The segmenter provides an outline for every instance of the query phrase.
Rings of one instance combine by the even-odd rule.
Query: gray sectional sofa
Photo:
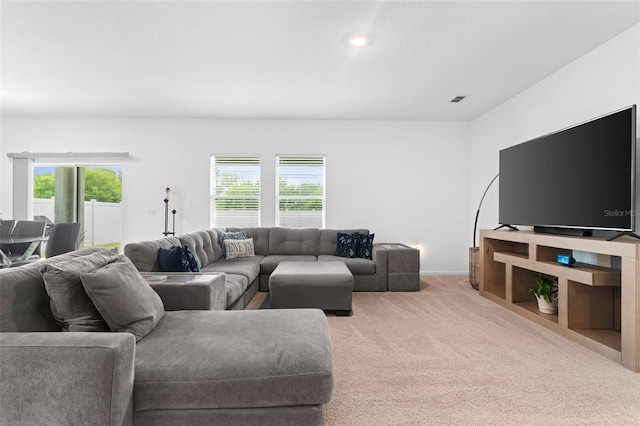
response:
[[[372,259],[338,257],[334,255],[336,251],[338,232],[349,233],[349,232],[370,233],[365,229],[344,230],[330,229],[267,227],[229,228],[225,231],[235,231],[244,230],[248,238],[252,238],[254,243],[255,256],[235,259],[225,259],[218,243],[218,235],[223,229],[216,228],[193,232],[182,236],[130,243],[125,246],[124,253],[142,273],[160,271],[157,256],[159,248],[168,248],[179,245],[187,245],[197,256],[203,272],[222,272],[226,274],[227,286],[227,301],[228,309],[243,309],[258,291],[268,291],[269,277],[281,261],[317,261],[322,262],[343,261],[354,276],[354,291],[387,291],[388,269],[387,251],[382,244],[373,244]],[[418,255],[411,266],[417,291],[419,260]]]
[[[314,309],[236,311],[183,310],[170,312],[166,310],[152,330],[138,341],[134,335],[126,332],[62,332],[52,315],[49,297],[40,271],[43,266],[88,257],[100,249],[85,249],[24,266],[0,270],[0,424],[95,425],[196,425],[213,424],[236,425],[323,425],[324,406],[330,399],[333,387],[330,343],[326,318],[322,311]],[[208,259],[201,238],[205,232],[181,239],[200,248],[202,259]],[[258,265],[251,270],[258,277]]]

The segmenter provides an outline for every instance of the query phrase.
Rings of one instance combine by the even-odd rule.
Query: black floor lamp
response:
[[[481,207],[484,199],[489,189],[493,183],[498,177],[499,172],[490,182],[486,188],[482,196],[478,207],[476,212],[473,231],[473,246],[469,248],[469,280],[472,287],[477,290],[479,289],[479,279],[478,275],[479,261],[479,248],[476,244],[476,237],[478,220]]]

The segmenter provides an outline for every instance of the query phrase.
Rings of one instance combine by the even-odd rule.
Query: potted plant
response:
[[[536,282],[535,286],[528,289],[528,292],[533,294],[537,297],[539,311],[546,314],[556,314],[558,309],[557,304],[557,300],[558,290],[556,278],[543,275],[540,275]]]

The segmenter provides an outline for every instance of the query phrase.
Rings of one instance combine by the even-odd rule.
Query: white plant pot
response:
[[[544,298],[545,297],[540,297],[536,296],[538,303],[538,307],[540,312],[546,314],[557,314],[558,310],[558,304],[557,299],[552,299],[552,303],[548,303]]]

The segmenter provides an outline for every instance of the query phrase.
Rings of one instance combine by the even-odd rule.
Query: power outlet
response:
[[[148,212],[148,216],[155,216],[156,214],[156,210],[154,209],[149,209]]]

